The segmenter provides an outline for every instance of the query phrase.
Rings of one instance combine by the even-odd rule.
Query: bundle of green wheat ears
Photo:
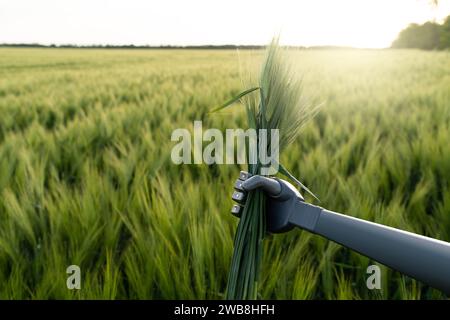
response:
[[[246,107],[248,126],[258,132],[262,129],[266,129],[268,133],[273,129],[278,129],[278,140],[279,152],[283,151],[297,136],[301,127],[313,116],[317,109],[307,102],[303,94],[300,77],[294,70],[289,58],[288,50],[279,46],[278,37],[274,39],[268,47],[266,53],[257,82],[246,84],[248,89],[244,91],[214,111],[218,111],[239,101]],[[236,231],[232,261],[229,273],[226,297],[228,299],[256,299],[258,290],[258,280],[263,250],[262,242],[266,233],[265,218],[265,194],[258,189],[249,193]],[[296,182],[303,189],[314,197],[316,197],[281,164],[277,164],[279,172]],[[248,161],[248,171],[252,174],[263,174],[268,170],[260,170],[264,167],[259,160],[254,165]],[[258,141],[256,145],[260,148],[265,148],[268,153],[272,142],[269,136],[263,141]]]

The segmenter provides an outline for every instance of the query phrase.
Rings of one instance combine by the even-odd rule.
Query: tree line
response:
[[[450,49],[450,16],[448,16],[442,24],[429,21],[421,25],[417,24],[410,24],[406,29],[402,30],[396,40],[392,44],[392,48],[414,48],[427,50],[442,49]]]

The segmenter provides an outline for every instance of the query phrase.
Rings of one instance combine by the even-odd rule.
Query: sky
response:
[[[274,35],[281,34],[281,44],[306,46],[325,45],[348,46],[374,48],[388,47],[402,29],[410,23],[422,23],[428,20],[442,21],[450,12],[450,0],[440,0],[438,7],[433,7],[430,0],[299,0],[295,1],[279,0],[183,0],[38,0],[0,0],[0,43],[76,44],[80,45],[103,44],[166,45],[247,44],[266,45]]]

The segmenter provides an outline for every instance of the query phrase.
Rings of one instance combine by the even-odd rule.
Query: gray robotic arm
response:
[[[233,206],[232,213],[239,217],[242,209],[241,204],[245,203],[247,192],[259,188],[265,191],[268,196],[266,205],[267,225],[268,232],[279,233],[288,231],[296,227],[315,233],[351,249],[400,272],[425,283],[450,295],[450,243],[434,239],[367,221],[327,210],[320,207],[306,203],[300,193],[289,183],[283,180],[275,178],[269,178],[257,175],[253,176],[242,171],[235,185],[235,190],[232,197],[238,204]]]

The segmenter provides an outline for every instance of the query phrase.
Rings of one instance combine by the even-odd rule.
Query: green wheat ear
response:
[[[284,150],[297,136],[301,127],[315,114],[317,108],[307,103],[303,93],[301,79],[292,66],[287,50],[279,46],[279,39],[275,37],[266,50],[265,60],[262,65],[258,84],[252,83],[248,84],[249,89],[245,90],[219,107],[215,108],[212,112],[218,111],[239,101],[243,103],[246,109],[249,128],[258,129],[279,129],[279,151]],[[256,299],[260,265],[262,258],[262,243],[265,233],[265,194],[259,191],[251,191],[248,196],[235,236],[234,249],[227,287],[226,299]],[[300,187],[317,199],[315,195],[290,173],[284,166],[280,165],[280,173],[295,181]],[[248,164],[248,171],[254,174],[260,174],[261,164]],[[270,144],[269,138],[267,145],[262,147],[268,148]]]

